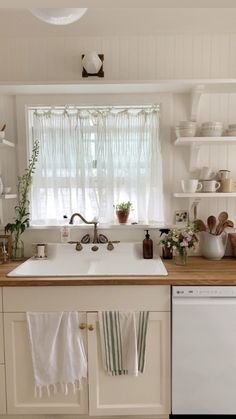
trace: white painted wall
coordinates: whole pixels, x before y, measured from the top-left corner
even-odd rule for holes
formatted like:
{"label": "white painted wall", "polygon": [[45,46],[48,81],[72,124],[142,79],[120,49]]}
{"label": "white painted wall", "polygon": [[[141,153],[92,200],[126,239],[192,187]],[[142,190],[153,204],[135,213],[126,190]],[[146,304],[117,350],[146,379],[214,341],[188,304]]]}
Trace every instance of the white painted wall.
{"label": "white painted wall", "polygon": [[[0,52],[3,57],[0,68],[0,82],[10,84],[15,82],[28,83],[72,82],[81,80],[80,55],[85,52],[94,49],[105,54],[105,81],[143,80],[205,78],[234,78],[236,74],[236,33],[188,33],[162,33],[151,36],[83,36],[45,37],[23,38],[5,37],[0,40]],[[189,200],[172,198],[172,192],[180,190],[180,179],[189,177],[189,150],[171,145],[174,139],[173,130],[174,123],[189,118],[189,96],[185,94],[134,94],[132,95],[61,95],[0,96],[0,123],[7,121],[7,137],[17,144],[16,156],[20,174],[24,169],[27,161],[26,157],[24,108],[25,104],[61,104],[65,103],[86,104],[114,104],[161,103],[161,136],[163,156],[166,221],[172,223],[175,209],[188,209]],[[236,122],[236,94],[214,94],[202,96],[198,123],[209,120],[222,120],[225,124]],[[226,169],[232,170],[232,175],[236,178],[236,167],[235,162],[236,146],[209,147],[204,146],[200,155],[202,165],[210,165],[213,170]],[[204,200],[199,206],[199,214],[204,220],[211,213],[216,215],[221,210],[227,210],[231,218],[236,222],[236,200]],[[16,163],[11,149],[1,153],[1,166],[4,181],[14,187],[16,183]],[[57,241],[60,237],[57,230],[46,231],[30,230],[25,233],[26,252],[30,252],[30,243],[37,241]],[[133,232],[115,229],[105,233],[115,239],[141,239],[144,231],[137,229]],[[13,213],[12,208],[14,204],[4,203],[4,223],[11,220]],[[74,236],[80,233],[75,231]]]}
{"label": "white painted wall", "polygon": [[236,71],[236,33],[210,34],[179,34],[161,34],[154,36],[136,36],[52,37],[48,38],[42,37],[30,38],[0,38],[0,54],[3,59],[0,66],[0,80],[5,83],[20,82],[56,82],[65,81],[69,82],[81,80],[81,54],[94,50],[105,55],[104,66],[105,80],[144,80],[198,78],[234,78]]}

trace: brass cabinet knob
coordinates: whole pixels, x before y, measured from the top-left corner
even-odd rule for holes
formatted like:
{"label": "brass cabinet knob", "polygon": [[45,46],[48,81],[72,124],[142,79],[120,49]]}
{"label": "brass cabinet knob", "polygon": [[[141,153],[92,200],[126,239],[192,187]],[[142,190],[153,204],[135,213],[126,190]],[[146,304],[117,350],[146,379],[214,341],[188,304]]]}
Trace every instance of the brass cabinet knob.
{"label": "brass cabinet knob", "polygon": [[88,324],[88,329],[89,331],[93,331],[94,329],[94,325],[90,324],[89,326]]}
{"label": "brass cabinet knob", "polygon": [[84,329],[88,326],[87,325],[86,323],[80,323],[79,328],[83,330]]}

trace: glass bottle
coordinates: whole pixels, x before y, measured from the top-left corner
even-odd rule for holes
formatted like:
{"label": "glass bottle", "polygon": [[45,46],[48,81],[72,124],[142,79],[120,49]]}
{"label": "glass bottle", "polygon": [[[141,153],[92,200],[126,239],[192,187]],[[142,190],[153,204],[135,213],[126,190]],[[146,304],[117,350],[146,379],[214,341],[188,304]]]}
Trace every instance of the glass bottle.
{"label": "glass bottle", "polygon": [[22,260],[24,257],[24,242],[20,238],[16,236],[12,243],[12,260]]}

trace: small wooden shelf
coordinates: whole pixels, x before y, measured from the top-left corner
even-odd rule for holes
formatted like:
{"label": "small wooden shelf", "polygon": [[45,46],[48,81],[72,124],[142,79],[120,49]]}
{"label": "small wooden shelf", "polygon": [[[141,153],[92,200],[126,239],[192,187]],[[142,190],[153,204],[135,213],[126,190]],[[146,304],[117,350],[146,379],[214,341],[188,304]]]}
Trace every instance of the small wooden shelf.
{"label": "small wooden shelf", "polygon": [[173,193],[174,197],[179,198],[235,198],[236,196],[236,192],[226,193],[215,192],[209,193],[210,192],[206,193],[196,192],[198,193]]}
{"label": "small wooden shelf", "polygon": [[215,145],[220,144],[218,145],[229,144],[236,144],[236,137],[230,136],[222,136],[220,137],[179,137],[175,140],[174,145],[178,146],[182,145],[183,146],[191,145],[195,146],[206,145]]}
{"label": "small wooden shelf", "polygon": [[0,139],[0,147],[5,147],[3,146],[11,147],[15,147],[15,144],[5,139]]}
{"label": "small wooden shelf", "polygon": [[0,197],[0,199],[5,199],[3,200],[8,199],[16,199],[17,197],[17,195],[15,194],[1,194]]}

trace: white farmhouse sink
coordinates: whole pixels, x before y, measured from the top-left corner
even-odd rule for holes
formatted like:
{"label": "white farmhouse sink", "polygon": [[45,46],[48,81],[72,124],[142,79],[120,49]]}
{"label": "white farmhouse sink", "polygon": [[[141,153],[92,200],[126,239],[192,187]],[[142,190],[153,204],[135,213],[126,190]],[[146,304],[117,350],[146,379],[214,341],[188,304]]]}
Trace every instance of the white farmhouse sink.
{"label": "white farmhouse sink", "polygon": [[8,274],[7,277],[51,277],[74,276],[146,276],[164,276],[168,275],[164,265],[160,257],[155,253],[153,259],[143,259],[142,254],[142,243],[119,243],[114,245],[114,249],[111,251],[107,250],[107,244],[98,244],[98,251],[92,251],[93,244],[82,244],[83,248],[80,252],[75,249],[75,244],[47,244],[47,259],[37,259],[33,257],[23,263]]}

